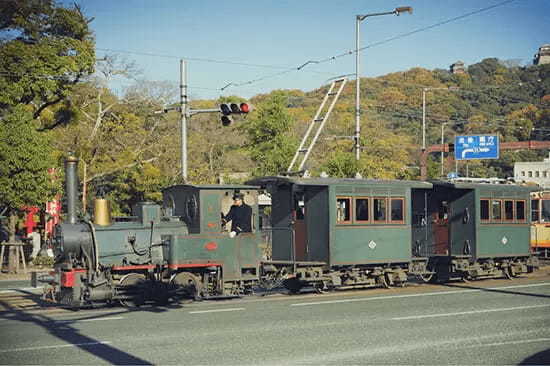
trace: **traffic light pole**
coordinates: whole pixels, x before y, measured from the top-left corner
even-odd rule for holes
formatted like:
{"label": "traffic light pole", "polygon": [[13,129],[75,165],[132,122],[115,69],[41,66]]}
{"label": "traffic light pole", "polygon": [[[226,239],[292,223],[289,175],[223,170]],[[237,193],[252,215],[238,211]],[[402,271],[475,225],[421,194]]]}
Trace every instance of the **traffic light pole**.
{"label": "traffic light pole", "polygon": [[[182,176],[185,183],[187,183],[188,177],[187,150],[187,120],[195,114],[206,113],[218,113],[227,114],[221,108],[205,109],[190,109],[188,102],[186,64],[184,59],[180,59],[180,97],[179,106],[175,107],[166,107],[161,110],[153,112],[156,114],[166,113],[173,110],[178,110],[180,114],[181,146],[181,158]],[[250,109],[249,105],[246,103],[242,103],[239,105],[232,103],[231,105],[231,112],[228,114],[235,114],[248,113]]]}
{"label": "traffic light pole", "polygon": [[220,109],[204,109],[192,110],[188,108],[187,78],[185,59],[180,59],[180,104],[181,140],[181,156],[182,176],[185,183],[187,183],[188,178],[187,149],[187,119],[191,117],[192,115],[200,113],[219,113]]}

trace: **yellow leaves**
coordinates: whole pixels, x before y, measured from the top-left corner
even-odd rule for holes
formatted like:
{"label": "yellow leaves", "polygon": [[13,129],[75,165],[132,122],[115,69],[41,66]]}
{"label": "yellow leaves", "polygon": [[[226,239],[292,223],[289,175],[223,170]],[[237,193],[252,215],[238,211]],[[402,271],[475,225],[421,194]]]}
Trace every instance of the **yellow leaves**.
{"label": "yellow leaves", "polygon": [[433,73],[429,70],[416,67],[418,68],[413,68],[403,73],[403,78],[405,82],[412,83],[428,87],[437,87],[444,86],[440,82],[433,77]]}
{"label": "yellow leaves", "polygon": [[405,102],[407,98],[398,88],[395,87],[385,88],[384,90],[379,97],[379,101],[384,105],[387,106],[391,106],[395,107],[395,105],[400,104]]}

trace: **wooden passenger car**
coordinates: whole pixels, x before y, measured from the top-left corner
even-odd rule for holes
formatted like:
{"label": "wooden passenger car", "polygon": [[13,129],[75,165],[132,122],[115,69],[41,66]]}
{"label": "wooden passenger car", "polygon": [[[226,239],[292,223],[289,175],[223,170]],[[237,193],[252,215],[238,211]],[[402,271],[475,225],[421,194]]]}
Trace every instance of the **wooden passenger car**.
{"label": "wooden passenger car", "polygon": [[530,271],[536,264],[531,255],[529,246],[530,228],[530,188],[522,186],[503,184],[494,184],[433,182],[433,189],[427,196],[427,219],[424,226],[416,227],[413,232],[414,238],[429,238],[427,246],[418,248],[419,254],[431,257],[430,265],[437,273],[440,280],[446,280],[453,277],[472,278],[506,276],[511,277]]}
{"label": "wooden passenger car", "polygon": [[[264,177],[247,183],[267,187],[272,197],[272,261],[278,263],[294,263],[293,271],[301,284],[313,284],[317,286],[349,288],[406,283],[408,272],[424,271],[425,258],[414,258],[412,252],[413,245],[411,231],[413,216],[412,207],[424,203],[424,195],[419,193],[432,188],[431,183],[414,181],[392,181],[353,179],[306,179],[283,177]],[[422,201],[414,205],[413,201],[417,198]]]}

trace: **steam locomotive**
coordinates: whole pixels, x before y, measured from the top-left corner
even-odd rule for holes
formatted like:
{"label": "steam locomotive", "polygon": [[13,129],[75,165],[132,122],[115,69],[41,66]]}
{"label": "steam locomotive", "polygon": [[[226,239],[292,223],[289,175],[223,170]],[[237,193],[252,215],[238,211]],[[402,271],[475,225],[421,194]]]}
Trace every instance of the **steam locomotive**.
{"label": "steam locomotive", "polygon": [[[45,296],[61,304],[77,307],[95,303],[119,302],[126,306],[139,306],[150,300],[162,303],[183,298],[195,299],[252,294],[258,288],[271,288],[283,285],[293,293],[310,286],[318,291],[357,288],[403,286],[413,274],[426,281],[499,277],[513,277],[533,270],[538,264],[529,251],[530,213],[529,188],[519,186],[463,183],[319,178],[263,177],[251,181],[246,185],[177,185],[163,189],[163,205],[145,202],[134,205],[133,216],[124,221],[111,221],[107,200],[97,199],[93,222],[77,216],[77,158],[69,157],[66,162],[67,221],[57,226],[53,243],[55,254],[54,270],[45,287]],[[220,213],[229,212],[234,194],[244,195],[244,202],[252,208],[251,231],[233,235],[220,218]],[[260,226],[259,192],[268,192],[271,197],[271,252],[267,251]]]}

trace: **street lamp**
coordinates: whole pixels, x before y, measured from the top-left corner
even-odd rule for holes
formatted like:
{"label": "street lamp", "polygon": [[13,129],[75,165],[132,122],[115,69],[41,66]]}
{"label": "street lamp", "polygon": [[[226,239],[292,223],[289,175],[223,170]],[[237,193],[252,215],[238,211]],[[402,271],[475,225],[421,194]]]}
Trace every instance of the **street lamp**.
{"label": "street lamp", "polygon": [[412,7],[407,6],[405,7],[399,7],[393,10],[388,12],[374,13],[362,15],[356,15],[356,47],[355,51],[356,59],[356,92],[355,115],[356,119],[355,140],[356,159],[358,162],[360,155],[360,89],[359,66],[359,28],[360,22],[369,17],[387,15],[394,15],[394,14],[398,16],[402,13],[408,12],[408,13],[412,14]]}
{"label": "street lamp", "polygon": [[423,105],[422,120],[422,151],[423,153],[426,149],[426,132],[425,134],[426,128],[426,93],[427,91],[436,90],[441,90],[456,91],[460,89],[457,87],[426,87],[422,89],[422,101]]}

